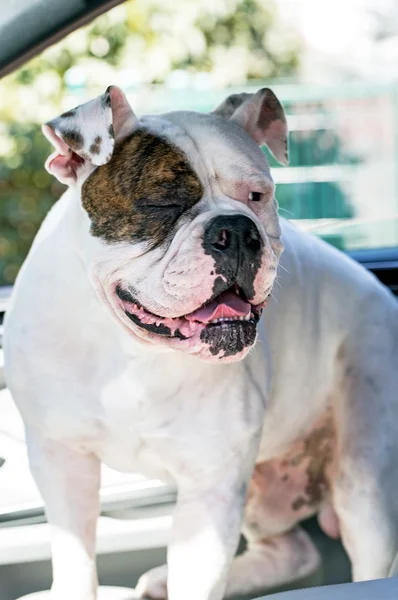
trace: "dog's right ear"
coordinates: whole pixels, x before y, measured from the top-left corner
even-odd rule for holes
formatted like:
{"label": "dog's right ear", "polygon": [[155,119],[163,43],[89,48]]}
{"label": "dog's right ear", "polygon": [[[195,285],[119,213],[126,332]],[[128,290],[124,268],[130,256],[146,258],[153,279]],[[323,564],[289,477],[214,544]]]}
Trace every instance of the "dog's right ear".
{"label": "dog's right ear", "polygon": [[229,96],[222,104],[211,112],[223,118],[234,122],[243,128],[260,146],[266,144],[273,155],[281,164],[288,165],[288,132],[285,113],[283,107],[274,93],[268,88],[262,88],[255,94],[242,93]]}
{"label": "dog's right ear", "polygon": [[59,116],[43,125],[42,129],[44,134],[57,150],[47,160],[45,165],[47,170],[56,176],[58,180],[68,185],[81,184],[96,167],[108,163],[112,155],[115,142],[122,139],[134,131],[137,126],[138,121],[121,89],[111,85],[104,94]]}

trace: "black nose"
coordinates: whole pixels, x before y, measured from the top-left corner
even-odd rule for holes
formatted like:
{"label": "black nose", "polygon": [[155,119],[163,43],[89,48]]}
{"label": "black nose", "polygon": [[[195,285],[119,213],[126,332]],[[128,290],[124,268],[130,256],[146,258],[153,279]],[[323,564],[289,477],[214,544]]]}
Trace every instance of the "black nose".
{"label": "black nose", "polygon": [[206,250],[214,256],[216,256],[220,253],[228,254],[232,258],[241,255],[246,258],[255,257],[262,253],[262,242],[260,234],[254,222],[249,218],[243,215],[234,215],[232,216],[219,216],[210,221],[207,226],[204,235],[204,246]]}
{"label": "black nose", "polygon": [[[207,225],[204,233],[203,244],[205,252],[214,258],[217,274],[222,276],[218,283],[224,290],[236,282],[241,287],[248,299],[254,297],[254,281],[261,264],[263,245],[261,236],[254,222],[249,218],[243,215],[222,216],[214,217]],[[220,287],[219,292],[223,291]]]}

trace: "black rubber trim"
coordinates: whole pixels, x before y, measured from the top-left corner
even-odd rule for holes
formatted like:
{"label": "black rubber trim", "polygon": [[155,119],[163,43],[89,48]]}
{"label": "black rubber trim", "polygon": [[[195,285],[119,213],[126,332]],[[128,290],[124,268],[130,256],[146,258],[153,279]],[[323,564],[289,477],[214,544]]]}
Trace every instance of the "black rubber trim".
{"label": "black rubber trim", "polygon": [[9,1],[0,14],[0,78],[10,73],[40,53],[53,44],[59,41],[80,27],[87,24],[100,15],[126,0],[67,0],[14,0],[13,2]]}
{"label": "black rubber trim", "polygon": [[346,253],[370,271],[374,273],[376,277],[396,295],[398,296],[398,248],[381,248],[383,249],[360,250]]}
{"label": "black rubber trim", "polygon": [[367,249],[347,252],[348,255],[362,264],[366,265],[369,264],[377,264],[384,263],[393,267],[398,264],[398,247],[393,247],[391,248],[385,248]]}

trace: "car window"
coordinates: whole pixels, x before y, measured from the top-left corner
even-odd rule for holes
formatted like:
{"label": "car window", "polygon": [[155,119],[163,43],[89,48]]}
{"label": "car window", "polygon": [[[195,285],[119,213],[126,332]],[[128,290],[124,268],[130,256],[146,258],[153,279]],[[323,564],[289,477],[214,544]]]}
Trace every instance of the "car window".
{"label": "car window", "polygon": [[254,91],[265,86],[272,87],[285,106],[290,130],[290,165],[282,168],[270,157],[281,214],[344,250],[398,247],[398,95],[395,81],[398,47],[393,25],[398,12],[394,4],[365,0],[344,4],[344,20],[337,20],[339,0],[329,7],[314,0],[290,1],[232,0],[228,2],[200,0],[176,0],[172,3],[160,3],[153,0],[137,0],[123,3],[48,49],[0,82],[0,285],[12,285],[43,217],[65,188],[44,170],[44,162],[51,149],[40,131],[41,123],[103,91],[111,83],[122,86],[137,114],[183,108],[202,111],[211,110],[231,92]]}

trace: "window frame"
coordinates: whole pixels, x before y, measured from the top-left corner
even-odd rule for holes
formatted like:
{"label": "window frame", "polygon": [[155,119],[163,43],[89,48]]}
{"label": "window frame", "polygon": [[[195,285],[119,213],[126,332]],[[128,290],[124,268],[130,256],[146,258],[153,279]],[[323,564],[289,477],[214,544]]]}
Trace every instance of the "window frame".
{"label": "window frame", "polygon": [[[2,22],[0,17],[0,78],[9,74],[53,44],[61,40],[69,34],[88,23],[117,5],[121,4],[126,0],[70,0],[67,11],[65,7],[65,0],[41,0],[32,7],[32,0],[19,0],[9,4],[5,13],[7,19]],[[48,9],[54,15],[58,6],[60,8],[58,20],[56,17],[49,25],[48,19],[42,19]]]}

